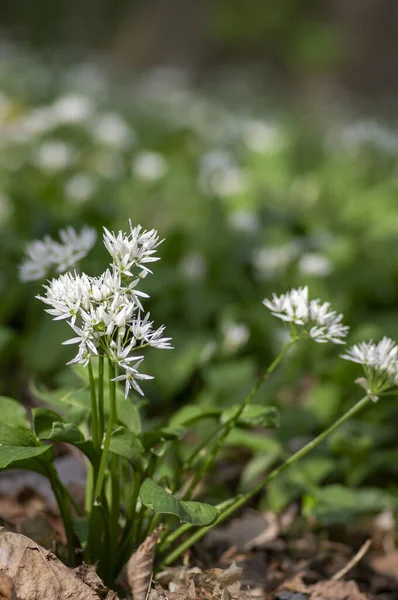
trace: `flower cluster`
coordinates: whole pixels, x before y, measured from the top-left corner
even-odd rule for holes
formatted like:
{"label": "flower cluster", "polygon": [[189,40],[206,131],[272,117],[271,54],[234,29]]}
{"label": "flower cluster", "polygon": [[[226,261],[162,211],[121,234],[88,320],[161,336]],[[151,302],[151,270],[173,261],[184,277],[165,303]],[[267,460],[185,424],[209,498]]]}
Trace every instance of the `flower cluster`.
{"label": "flower cluster", "polygon": [[19,275],[21,280],[26,282],[41,279],[48,275],[49,272],[54,269],[57,273],[61,273],[75,267],[78,262],[87,255],[94,245],[97,237],[95,230],[89,227],[83,227],[79,234],[73,228],[70,226],[59,232],[61,242],[57,242],[47,235],[41,240],[36,240],[29,244],[26,249],[26,256],[19,268]]}
{"label": "flower cluster", "polygon": [[321,303],[320,299],[309,300],[308,295],[308,286],[296,289],[293,289],[289,292],[280,296],[273,295],[272,300],[264,299],[263,304],[270,309],[273,315],[290,324],[291,328],[291,332],[292,336],[308,335],[316,342],[321,343],[332,342],[338,344],[345,343],[344,339],[348,333],[349,327],[342,325],[342,321],[343,315],[331,309],[330,302]]}
{"label": "flower cluster", "polygon": [[[130,233],[127,235],[120,231],[116,234],[104,228],[104,244],[112,258],[111,267],[98,277],[68,273],[62,275],[45,285],[46,295],[37,297],[50,307],[46,310],[55,320],[66,319],[75,335],[63,344],[79,344],[77,355],[69,362],[82,364],[86,366],[94,355],[101,354],[111,359],[123,372],[115,380],[125,380],[125,392],[126,398],[131,387],[143,395],[137,380],[150,379],[149,375],[139,373],[138,368],[144,357],[136,354],[144,348],[149,346],[161,349],[169,349],[171,338],[163,337],[165,326],[154,329],[149,313],[144,315],[140,298],[147,298],[147,294],[136,289],[138,284],[150,271],[146,264],[159,259],[153,255],[160,242],[156,231],[145,231],[140,226],[133,228],[130,221]],[[138,270],[137,274],[132,273],[134,269]]]}
{"label": "flower cluster", "polygon": [[[348,349],[346,353],[340,356],[342,358],[357,363],[362,364],[366,375],[365,388],[371,396],[373,400],[378,400],[377,395],[382,393],[398,384],[398,346],[394,341],[387,337],[383,337],[378,343],[373,343],[373,341],[363,342]],[[362,384],[361,379],[357,382]]]}

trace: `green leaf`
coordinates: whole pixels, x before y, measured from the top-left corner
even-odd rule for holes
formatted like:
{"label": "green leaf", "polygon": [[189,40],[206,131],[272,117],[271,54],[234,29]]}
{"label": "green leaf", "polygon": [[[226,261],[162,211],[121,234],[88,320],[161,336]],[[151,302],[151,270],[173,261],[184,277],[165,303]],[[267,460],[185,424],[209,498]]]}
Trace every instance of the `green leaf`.
{"label": "green leaf", "polygon": [[352,490],[341,485],[336,484],[327,486],[319,490],[311,497],[304,498],[304,503],[305,513],[314,515],[322,525],[328,526],[334,524],[351,524],[364,515],[376,514],[386,509],[396,509],[398,505],[397,499],[386,491],[375,488],[364,488]]}
{"label": "green leaf", "polygon": [[83,434],[76,425],[66,422],[59,414],[47,409],[37,408],[32,410],[35,433],[39,439],[63,442],[69,443],[79,448],[92,462],[96,460],[93,446],[91,440],[85,440]]}
{"label": "green leaf", "polygon": [[29,427],[29,420],[25,409],[22,404],[15,400],[11,398],[3,396],[0,396],[0,406],[1,416],[2,420],[12,425],[16,426]]}
{"label": "green leaf", "polygon": [[146,450],[151,449],[156,445],[162,442],[169,441],[177,440],[181,440],[187,429],[180,427],[165,427],[158,429],[149,431],[144,433],[142,437],[143,446]]}
{"label": "green leaf", "polygon": [[339,386],[334,383],[328,383],[318,382],[309,389],[306,399],[306,407],[318,421],[321,425],[326,426],[337,416],[341,402],[341,395]]}
{"label": "green leaf", "polygon": [[274,450],[264,453],[262,452],[255,455],[246,463],[242,471],[239,486],[239,491],[242,492],[249,491],[258,481],[260,476],[262,476],[275,462],[282,454],[281,449],[274,448]]}
{"label": "green leaf", "polygon": [[157,513],[164,514],[173,514],[179,517],[180,521],[188,523],[192,525],[205,526],[209,525],[215,522],[220,513],[217,507],[205,503],[186,501],[179,501],[151,479],[147,478],[142,484],[140,490],[140,497],[144,505]]}
{"label": "green leaf", "polygon": [[89,531],[89,522],[88,517],[82,516],[72,516],[74,528],[81,545],[83,549],[86,547],[88,539]]}
{"label": "green leaf", "polygon": [[84,441],[84,437],[82,433],[74,424],[68,423],[58,414],[48,409],[37,408],[32,410],[34,427],[35,433],[39,439],[53,440],[58,441],[67,442],[72,444]]}
{"label": "green leaf", "polygon": [[23,427],[15,427],[8,425],[2,421],[0,421],[0,445],[5,446],[15,446],[32,447],[40,445],[35,436],[31,430]]}
{"label": "green leaf", "polygon": [[[245,407],[245,408],[240,416],[239,416],[237,424],[244,427],[254,427],[275,428],[279,426],[279,412],[274,406],[249,405]],[[221,423],[225,423],[235,415],[239,410],[240,406],[239,405],[235,405],[223,411],[220,419]]]}
{"label": "green leaf", "polygon": [[68,389],[62,388],[55,391],[44,390],[34,386],[32,390],[35,395],[37,395],[40,400],[56,408],[66,408],[66,405],[77,407],[85,410],[90,411],[91,405],[90,391],[84,388],[78,389]]}
{"label": "green leaf", "polygon": [[204,373],[205,380],[207,389],[215,393],[219,402],[227,404],[238,403],[240,399],[245,397],[252,387],[255,379],[256,371],[255,361],[252,359],[241,359],[237,360],[231,360],[227,362],[209,366]]}
{"label": "green leaf", "polygon": [[309,492],[313,494],[317,492],[318,487],[325,478],[336,469],[336,463],[332,459],[320,456],[309,456],[287,470],[276,479],[267,485],[267,505],[272,511],[279,512],[294,500],[305,493]]}
{"label": "green leaf", "polygon": [[246,448],[253,453],[262,452],[272,452],[278,449],[281,449],[281,444],[276,440],[270,437],[267,437],[263,434],[241,429],[235,429],[230,432],[224,443],[228,446],[236,446]]}
{"label": "green leaf", "polygon": [[33,424],[34,430],[38,438],[46,440],[50,438],[52,431],[54,422],[64,422],[63,417],[57,413],[48,409],[34,408],[32,410],[33,420]]}
{"label": "green leaf", "polygon": [[147,461],[144,455],[144,448],[140,440],[136,435],[125,428],[121,427],[113,432],[110,443],[110,451],[125,458],[137,469],[143,471],[147,468]]}
{"label": "green leaf", "polygon": [[45,464],[50,462],[54,459],[54,455],[52,446],[47,446],[43,445],[38,447],[3,446],[0,446],[0,469],[6,469],[10,468],[17,469],[23,469],[36,471],[46,476]]}
{"label": "green leaf", "polygon": [[15,332],[10,328],[2,326],[0,328],[0,352],[3,353],[6,348],[11,341],[15,336]]}
{"label": "green leaf", "polygon": [[132,400],[124,397],[124,393],[118,387],[117,389],[116,398],[118,421],[131,432],[138,435],[142,432],[141,420],[139,412],[139,404]]}
{"label": "green leaf", "polygon": [[153,385],[160,389],[163,397],[171,398],[183,389],[201,362],[201,356],[207,340],[203,338],[197,339],[187,339],[187,335],[181,335],[181,339],[175,331],[173,337],[175,348],[174,353],[165,352],[162,357],[160,353],[154,352],[147,355],[145,359],[148,364],[147,370],[155,376]]}
{"label": "green leaf", "polygon": [[187,426],[191,425],[200,420],[208,418],[217,418],[221,414],[221,410],[216,408],[208,407],[203,408],[199,406],[195,405],[186,405],[180,409],[177,413],[173,415],[169,422],[169,426]]}

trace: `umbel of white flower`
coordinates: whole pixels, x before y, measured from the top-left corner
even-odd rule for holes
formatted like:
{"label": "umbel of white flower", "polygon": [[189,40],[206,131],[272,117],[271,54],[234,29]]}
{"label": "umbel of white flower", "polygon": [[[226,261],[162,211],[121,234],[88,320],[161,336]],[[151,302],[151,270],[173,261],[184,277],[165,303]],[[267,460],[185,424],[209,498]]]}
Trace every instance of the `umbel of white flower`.
{"label": "umbel of white flower", "polygon": [[104,229],[104,244],[113,259],[109,267],[101,276],[93,277],[86,274],[68,273],[59,276],[44,286],[46,292],[44,296],[36,296],[51,308],[45,309],[55,320],[66,319],[75,335],[63,344],[78,344],[78,353],[69,363],[78,363],[86,366],[94,355],[102,354],[112,360],[123,372],[114,379],[125,381],[125,397],[132,387],[141,394],[143,393],[137,381],[153,378],[137,371],[144,357],[139,354],[146,346],[161,349],[171,349],[170,338],[163,336],[165,327],[154,328],[149,313],[144,314],[141,299],[149,297],[146,293],[137,289],[138,284],[150,271],[147,264],[159,259],[154,254],[160,242],[156,230],[146,231],[139,226],[133,228],[130,221],[130,233],[126,234],[120,231],[116,234]]}
{"label": "umbel of white flower", "polygon": [[372,400],[376,401],[379,395],[398,385],[398,346],[394,341],[387,337],[383,337],[378,343],[368,342],[362,342],[348,349],[346,353],[340,356],[344,359],[361,364],[363,368],[366,378],[357,380],[360,385],[366,389]]}
{"label": "umbel of white flower", "polygon": [[30,243],[26,248],[26,255],[19,268],[19,275],[21,280],[25,282],[42,279],[48,275],[51,270],[61,273],[75,267],[79,261],[87,255],[94,245],[97,237],[95,230],[89,227],[83,227],[79,234],[76,232],[73,227],[69,226],[59,232],[61,242],[57,242],[47,235],[41,240],[36,240]]}
{"label": "umbel of white flower", "polygon": [[286,293],[279,296],[273,295],[272,300],[264,299],[263,304],[270,309],[272,314],[288,324],[292,338],[307,335],[316,342],[321,343],[332,342],[338,344],[343,344],[348,333],[349,327],[342,324],[343,315],[332,310],[329,302],[321,303],[321,299],[309,300],[308,295],[308,287],[305,286]]}

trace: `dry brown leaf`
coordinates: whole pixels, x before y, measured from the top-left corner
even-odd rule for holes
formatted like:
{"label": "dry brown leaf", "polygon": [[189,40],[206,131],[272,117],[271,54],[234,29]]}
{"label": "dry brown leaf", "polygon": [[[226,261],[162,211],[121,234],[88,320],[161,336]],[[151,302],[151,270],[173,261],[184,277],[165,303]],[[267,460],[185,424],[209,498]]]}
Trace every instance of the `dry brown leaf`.
{"label": "dry brown leaf", "polygon": [[31,600],[35,598],[42,600],[100,600],[101,596],[87,583],[80,578],[78,573],[67,567],[50,552],[23,535],[9,532],[1,527],[0,532],[0,571],[12,580],[18,600]]}
{"label": "dry brown leaf", "polygon": [[308,589],[311,593],[309,600],[367,600],[366,596],[361,593],[357,585],[354,581],[334,581],[331,580],[327,581],[321,581],[308,587]]}
{"label": "dry brown leaf", "polygon": [[145,600],[147,599],[152,578],[153,565],[155,556],[155,550],[159,537],[160,532],[162,528],[158,527],[146,538],[130,558],[126,566],[126,570],[127,580],[133,595],[134,600]]}
{"label": "dry brown leaf", "polygon": [[[169,591],[165,592],[165,599],[171,600],[247,600],[248,596],[241,590],[241,584],[240,580],[242,573],[242,569],[233,563],[227,570],[216,568],[202,571],[198,568],[179,567],[168,569],[158,574],[156,579],[164,585],[168,586]],[[149,597],[150,600],[160,600],[160,596]]]}
{"label": "dry brown leaf", "polygon": [[292,592],[305,594],[309,592],[307,587],[304,583],[302,579],[302,573],[298,573],[292,577],[284,582],[281,587],[284,590],[292,591]]}
{"label": "dry brown leaf", "polygon": [[14,586],[10,577],[0,572],[0,600],[17,600],[15,593]]}
{"label": "dry brown leaf", "polygon": [[168,567],[156,575],[156,581],[160,583],[163,587],[167,587],[171,583],[172,583],[180,587],[188,587],[191,580],[194,575],[202,573],[201,569],[198,567],[194,567],[190,568],[186,566],[182,565],[177,567]]}
{"label": "dry brown leaf", "polygon": [[370,564],[373,570],[382,575],[386,575],[394,577],[398,580],[398,551],[394,551],[384,555],[373,558]]}
{"label": "dry brown leaf", "polygon": [[155,588],[150,590],[149,597],[148,595],[148,600],[167,600],[167,596],[166,596],[164,591],[162,588],[159,584],[155,584]]}

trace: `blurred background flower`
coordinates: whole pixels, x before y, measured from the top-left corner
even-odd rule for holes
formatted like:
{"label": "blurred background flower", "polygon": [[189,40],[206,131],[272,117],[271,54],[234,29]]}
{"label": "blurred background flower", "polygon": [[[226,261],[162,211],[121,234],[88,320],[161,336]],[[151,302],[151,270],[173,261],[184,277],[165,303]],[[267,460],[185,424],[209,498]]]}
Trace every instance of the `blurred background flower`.
{"label": "blurred background flower", "polygon": [[[152,400],[147,414],[161,416],[182,403],[229,406],[241,400],[261,372],[286,341],[286,333],[260,303],[263,298],[309,284],[311,297],[327,299],[350,327],[349,344],[372,338],[376,342],[386,334],[398,340],[398,131],[396,122],[398,21],[395,3],[376,0],[364,3],[340,0],[263,2],[256,0],[152,0],[90,0],[60,5],[49,0],[14,0],[0,5],[0,393],[27,401],[29,384],[33,379],[49,386],[69,384],[64,366],[74,352],[59,343],[68,336],[62,324],[55,328],[33,296],[42,293],[40,282],[20,283],[17,272],[28,243],[72,225],[78,232],[85,225],[97,231],[125,229],[129,219],[164,238],[152,278],[145,279],[149,309],[173,338],[173,353],[148,353],[146,364],[154,379],[146,382],[145,393]],[[283,407],[282,427],[260,443],[281,444],[310,436],[329,423],[357,393],[355,365],[339,359],[332,344],[304,344],[292,350],[279,376],[265,384],[255,401]],[[310,480],[314,484],[328,478],[350,485],[388,485],[396,475],[397,437],[390,425],[398,420],[397,402],[379,403],[355,424],[350,459],[343,458],[338,438],[316,460],[332,460]],[[277,510],[302,492],[304,484],[285,480],[273,484],[264,502]],[[266,452],[247,431],[240,441],[255,462],[242,477],[245,486],[261,470]],[[104,253],[99,244],[83,260],[80,268],[96,277],[103,271]],[[374,460],[380,472],[375,481]]]}

